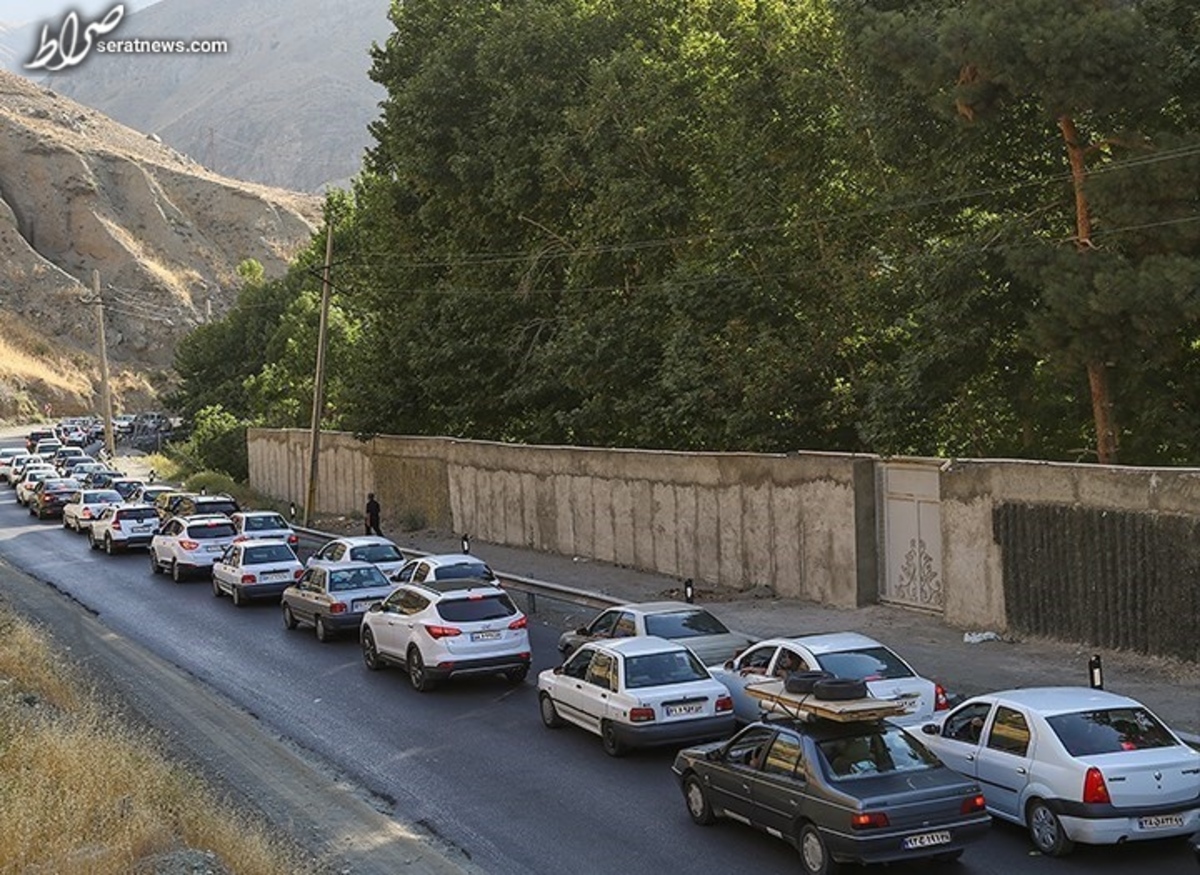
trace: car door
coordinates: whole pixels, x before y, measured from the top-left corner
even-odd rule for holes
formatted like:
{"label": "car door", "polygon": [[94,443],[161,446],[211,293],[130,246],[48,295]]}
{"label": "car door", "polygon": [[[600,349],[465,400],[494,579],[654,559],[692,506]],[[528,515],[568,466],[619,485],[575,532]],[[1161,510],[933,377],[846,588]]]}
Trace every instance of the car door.
{"label": "car door", "polygon": [[795,831],[795,825],[802,812],[807,782],[803,759],[804,741],[794,732],[779,730],[758,765],[758,770],[750,779],[752,808],[750,819],[758,826],[780,836],[791,836]]}
{"label": "car door", "polygon": [[152,545],[155,557],[160,563],[173,559],[175,555],[175,542],[181,529],[181,523],[175,519],[171,519],[162,527],[159,534],[154,537]]}
{"label": "car door", "polygon": [[964,704],[947,716],[939,732],[928,745],[949,768],[969,777],[976,778],[976,767],[979,751],[982,745],[986,724],[993,707],[992,701],[973,701]]}
{"label": "car door", "polygon": [[598,720],[589,720],[585,712],[592,707],[591,699],[583,690],[592,660],[597,652],[593,647],[583,647],[576,650],[563,665],[561,671],[556,671],[551,696],[561,716],[568,721],[590,729],[593,723],[598,724]]}
{"label": "car door", "polygon": [[777,644],[761,644],[747,650],[739,657],[726,663],[726,667],[712,670],[712,674],[727,687],[733,700],[735,716],[743,723],[753,722],[760,716],[760,703],[746,692],[746,687],[753,683],[763,681],[778,649]]}
{"label": "car door", "polygon": [[1022,820],[1021,797],[1030,780],[1033,745],[1030,716],[1022,710],[1013,706],[998,704],[986,733],[984,742],[978,752],[976,762],[976,777],[982,784],[989,808],[1009,817]]}
{"label": "car door", "polygon": [[756,824],[754,796],[754,784],[757,779],[760,764],[776,733],[774,728],[767,726],[752,726],[734,738],[724,750],[721,767],[712,769],[710,773],[709,782],[713,807],[723,809],[728,816],[748,824]]}
{"label": "car door", "polygon": [[400,659],[404,659],[416,630],[417,618],[428,608],[430,601],[428,597],[414,590],[402,589],[388,597],[384,604],[392,603],[392,609],[385,608],[384,621],[382,625],[383,637],[382,649]]}
{"label": "car door", "polygon": [[212,572],[213,580],[224,588],[230,587],[241,579],[241,563],[242,549],[237,546],[229,546],[214,563]]}
{"label": "car door", "polygon": [[315,618],[319,606],[325,597],[325,592],[328,574],[324,568],[312,568],[305,572],[299,582],[292,608],[294,614],[300,619],[312,622]]}

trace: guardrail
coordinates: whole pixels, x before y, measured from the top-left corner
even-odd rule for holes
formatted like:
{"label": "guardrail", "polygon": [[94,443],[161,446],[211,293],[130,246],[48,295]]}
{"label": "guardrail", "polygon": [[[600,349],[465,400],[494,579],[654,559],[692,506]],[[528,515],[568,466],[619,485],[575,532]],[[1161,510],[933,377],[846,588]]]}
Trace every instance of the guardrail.
{"label": "guardrail", "polygon": [[[523,593],[526,597],[527,607],[526,613],[537,614],[537,604],[539,597],[599,610],[624,603],[624,600],[591,591],[510,574],[494,569],[505,588]],[[340,536],[332,533],[292,525],[303,544],[317,547]],[[405,548],[399,548],[406,558],[416,558],[432,554],[427,552]]]}

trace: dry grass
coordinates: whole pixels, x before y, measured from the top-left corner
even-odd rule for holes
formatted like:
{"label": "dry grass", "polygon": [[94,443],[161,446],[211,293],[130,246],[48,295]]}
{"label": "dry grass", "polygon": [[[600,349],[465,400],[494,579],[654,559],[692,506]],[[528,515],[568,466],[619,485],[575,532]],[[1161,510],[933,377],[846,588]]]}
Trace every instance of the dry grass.
{"label": "dry grass", "polygon": [[291,847],[284,847],[247,813],[226,805],[197,778],[172,763],[151,736],[118,723],[108,707],[74,685],[71,670],[37,631],[0,607],[0,823],[0,873],[17,875],[122,875],[140,870],[149,858],[185,848],[209,850],[226,871],[247,875],[285,875],[310,870]]}
{"label": "dry grass", "polygon": [[[0,376],[11,377],[40,382],[66,393],[90,394],[90,382],[63,360],[59,350],[43,340],[23,337],[24,344],[19,345],[0,337]],[[27,343],[33,351],[22,348]]]}

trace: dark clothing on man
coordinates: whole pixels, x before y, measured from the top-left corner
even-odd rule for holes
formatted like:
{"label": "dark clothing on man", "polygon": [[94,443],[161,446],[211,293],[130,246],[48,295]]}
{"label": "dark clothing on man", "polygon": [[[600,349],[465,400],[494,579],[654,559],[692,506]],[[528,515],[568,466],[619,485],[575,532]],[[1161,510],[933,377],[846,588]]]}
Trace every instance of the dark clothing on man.
{"label": "dark clothing on man", "polygon": [[365,534],[372,535],[383,536],[380,527],[380,518],[381,508],[373,493],[369,493],[367,499],[365,517]]}

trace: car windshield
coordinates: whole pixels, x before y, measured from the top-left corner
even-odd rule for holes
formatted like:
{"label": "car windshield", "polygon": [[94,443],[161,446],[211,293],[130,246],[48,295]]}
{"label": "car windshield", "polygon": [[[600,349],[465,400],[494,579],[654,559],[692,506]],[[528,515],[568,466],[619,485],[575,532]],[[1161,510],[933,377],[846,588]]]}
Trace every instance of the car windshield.
{"label": "car windshield", "polygon": [[705,610],[691,610],[666,613],[647,614],[645,618],[646,631],[647,635],[671,639],[677,639],[727,633],[730,631],[718,620]]}
{"label": "car windshield", "polygon": [[351,549],[349,558],[356,561],[363,561],[373,563],[403,561],[404,558],[398,548],[390,544],[375,544],[355,547]]}
{"label": "car windshield", "polygon": [[290,548],[283,544],[272,544],[246,548],[244,556],[244,564],[260,564],[274,562],[287,562],[294,561],[295,557]]}
{"label": "car windshield", "polygon": [[928,769],[939,766],[937,758],[922,745],[897,727],[880,725],[865,727],[862,732],[819,741],[817,745],[829,775],[835,780],[854,779],[872,775]]}
{"label": "car windshield", "polygon": [[216,521],[196,524],[188,526],[188,536],[196,540],[210,540],[233,537],[236,533],[232,523]]}
{"label": "car windshield", "polygon": [[462,562],[435,567],[433,575],[435,579],[463,579],[492,580],[494,576],[488,566],[481,562]]}
{"label": "car windshield", "polygon": [[627,657],[625,661],[625,686],[630,689],[646,688],[709,679],[709,673],[700,661],[691,651],[680,650]]}
{"label": "car windshield", "polygon": [[436,610],[443,619],[450,622],[467,622],[500,619],[515,615],[518,611],[505,593],[462,598],[445,599],[437,603]]}
{"label": "car windshield", "polygon": [[289,528],[288,524],[279,515],[267,515],[265,516],[250,516],[245,518],[245,530],[250,531],[282,530]]}
{"label": "car windshield", "polygon": [[330,571],[329,591],[344,591],[348,590],[390,586],[389,581],[377,568],[365,568],[345,569]]}
{"label": "car windshield", "polygon": [[836,677],[867,681],[913,677],[914,673],[900,659],[895,653],[883,646],[822,654],[818,654],[816,658],[821,669],[830,672]]}
{"label": "car windshield", "polygon": [[1049,724],[1070,755],[1078,757],[1152,748],[1171,747],[1177,743],[1163,724],[1144,708],[1128,707],[1059,715],[1046,718]]}

